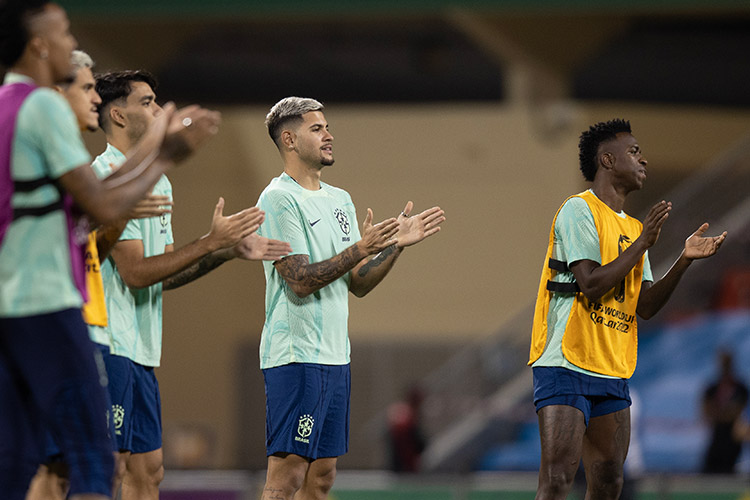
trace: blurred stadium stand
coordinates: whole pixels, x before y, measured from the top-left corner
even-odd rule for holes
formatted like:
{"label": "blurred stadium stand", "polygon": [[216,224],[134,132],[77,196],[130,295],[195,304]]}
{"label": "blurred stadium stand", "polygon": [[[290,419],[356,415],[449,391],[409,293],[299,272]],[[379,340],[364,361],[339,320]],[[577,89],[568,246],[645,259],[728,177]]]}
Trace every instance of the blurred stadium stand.
{"label": "blurred stadium stand", "polygon": [[[745,0],[634,0],[626,1],[562,0],[376,0],[305,2],[301,1],[237,0],[214,1],[152,0],[112,2],[69,0],[63,3],[75,19],[75,27],[84,46],[109,48],[102,54],[93,49],[94,57],[108,67],[148,66],[162,80],[163,97],[185,103],[199,100],[216,104],[267,103],[293,91],[315,95],[325,102],[425,102],[501,100],[515,92],[528,93],[532,99],[568,96],[583,100],[615,100],[733,106],[750,106],[745,84],[750,78],[750,66],[743,63],[750,48],[750,7]],[[520,86],[508,67],[530,72]],[[138,44],[159,38],[159,51]]]}

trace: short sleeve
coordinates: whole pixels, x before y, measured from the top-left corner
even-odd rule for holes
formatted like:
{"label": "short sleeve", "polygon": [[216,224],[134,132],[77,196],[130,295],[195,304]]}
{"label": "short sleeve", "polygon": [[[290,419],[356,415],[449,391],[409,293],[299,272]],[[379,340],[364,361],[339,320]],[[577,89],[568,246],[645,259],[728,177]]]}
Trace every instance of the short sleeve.
{"label": "short sleeve", "polygon": [[558,255],[569,265],[579,260],[591,260],[601,264],[601,255],[599,237],[592,213],[585,200],[579,197],[572,197],[566,201],[559,211],[555,224],[555,245],[559,247]]}
{"label": "short sleeve", "polygon": [[290,255],[301,254],[310,255],[311,251],[308,245],[300,212],[295,201],[291,195],[278,190],[265,192],[259,201],[259,207],[266,213],[266,217],[259,231],[260,235],[272,239],[288,242],[292,249]]}
{"label": "short sleeve", "polygon": [[49,174],[52,178],[58,178],[68,172],[82,165],[90,163],[91,158],[83,143],[78,125],[74,114],[64,97],[50,89],[43,88],[33,92],[24,104],[24,123],[18,125],[28,129],[29,134],[45,156],[45,160],[50,169]]}
{"label": "short sleeve", "polygon": [[145,220],[146,219],[130,219],[127,223],[118,241],[131,240],[143,240],[144,229],[142,226]]}
{"label": "short sleeve", "polygon": [[109,176],[112,171],[112,167],[106,163],[106,159],[103,155],[99,155],[94,161],[91,166],[95,174],[99,179],[103,179]]}
{"label": "short sleeve", "polygon": [[351,220],[355,221],[355,223],[351,225],[351,231],[350,235],[351,239],[351,243],[355,243],[361,239],[361,235],[359,229],[359,222],[357,218],[356,210],[352,200],[349,194],[347,192],[347,201],[346,210],[351,214]]}
{"label": "short sleeve", "polygon": [[644,255],[644,261],[642,277],[642,281],[648,281],[652,282],[654,281],[650,264],[649,255],[647,250]]}

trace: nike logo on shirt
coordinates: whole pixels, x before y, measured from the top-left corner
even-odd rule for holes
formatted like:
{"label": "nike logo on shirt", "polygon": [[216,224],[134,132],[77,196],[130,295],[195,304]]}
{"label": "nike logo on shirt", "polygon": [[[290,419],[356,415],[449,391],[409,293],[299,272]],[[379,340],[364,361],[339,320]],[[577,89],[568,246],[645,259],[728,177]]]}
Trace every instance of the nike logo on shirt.
{"label": "nike logo on shirt", "polygon": [[315,221],[308,221],[310,225],[310,227],[312,227],[320,221],[322,219],[318,219]]}

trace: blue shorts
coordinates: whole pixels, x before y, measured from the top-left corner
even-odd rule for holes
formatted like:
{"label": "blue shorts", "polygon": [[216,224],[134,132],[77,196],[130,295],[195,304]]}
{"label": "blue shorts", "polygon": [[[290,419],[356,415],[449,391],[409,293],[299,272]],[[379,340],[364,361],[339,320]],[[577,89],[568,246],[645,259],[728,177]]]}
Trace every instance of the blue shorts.
{"label": "blue shorts", "polygon": [[154,368],[141,365],[125,357],[111,354],[103,357],[109,380],[109,391],[111,402],[111,410],[109,414],[113,424],[116,447],[120,452],[144,453],[156,450],[162,447],[162,429],[160,396],[158,382],[155,376]]}
{"label": "blue shorts", "polygon": [[294,363],[263,370],[266,398],[266,448],[268,456],[279,453],[290,453],[311,459],[338,457],[348,452],[351,377],[349,365],[326,365],[302,363]]}
{"label": "blue shorts", "polygon": [[[0,318],[0,394],[0,489],[5,499],[23,499],[28,487],[26,465],[30,456],[35,456],[38,464],[43,460],[43,429],[49,429],[62,451],[70,471],[70,495],[86,493],[110,495],[114,468],[113,446],[108,433],[106,419],[106,375],[95,360],[96,349],[90,339],[79,308],[52,313],[18,318]],[[12,465],[13,460],[18,460],[22,471]],[[18,421],[27,421],[28,427],[18,425]],[[25,481],[26,485],[21,489],[20,483]]]}
{"label": "blue shorts", "polygon": [[591,418],[613,413],[629,407],[631,403],[627,379],[612,379],[592,376],[573,371],[562,367],[533,367],[534,402],[537,412],[545,406],[554,405],[560,405],[573,406],[582,412],[587,426]]}
{"label": "blue shorts", "polygon": [[[51,464],[59,462],[64,462],[63,452],[50,431],[47,428],[44,432],[44,464]],[[94,343],[96,349],[94,353],[97,365],[101,367],[101,369],[106,371],[104,367],[104,356],[109,355],[109,347],[98,343]],[[109,410],[106,411],[106,420],[109,427],[109,435],[113,448],[115,452],[115,443],[113,439],[114,433],[114,428],[109,414]],[[108,409],[111,407],[108,390],[105,391],[106,405]]]}

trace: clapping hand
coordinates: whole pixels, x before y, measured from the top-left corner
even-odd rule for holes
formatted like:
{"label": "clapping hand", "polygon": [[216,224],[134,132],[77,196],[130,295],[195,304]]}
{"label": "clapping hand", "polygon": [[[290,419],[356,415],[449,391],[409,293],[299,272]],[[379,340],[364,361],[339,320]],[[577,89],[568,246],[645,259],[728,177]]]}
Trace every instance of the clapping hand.
{"label": "clapping hand", "polygon": [[361,245],[364,249],[367,255],[375,254],[398,242],[395,237],[398,230],[399,223],[396,218],[390,218],[374,225],[372,224],[373,216],[372,210],[368,207],[366,216],[362,226],[362,238],[357,244]]}
{"label": "clapping hand", "polygon": [[397,241],[399,247],[405,247],[413,245],[440,231],[440,224],[446,220],[443,210],[439,207],[433,207],[422,212],[414,216],[410,216],[413,206],[413,201],[408,201],[404,209],[398,217],[398,225]]}
{"label": "clapping hand", "polygon": [[265,212],[261,211],[258,207],[251,207],[229,216],[223,216],[224,200],[221,196],[215,208],[210,231],[205,237],[210,240],[215,250],[229,248],[239,244],[242,239],[254,232],[259,228],[265,217]]}
{"label": "clapping hand", "polygon": [[127,219],[136,219],[156,217],[172,212],[173,203],[169,198],[169,196],[148,194],[131,209],[127,216]]}
{"label": "clapping hand", "polygon": [[708,223],[704,223],[689,237],[685,240],[685,248],[683,253],[684,257],[692,260],[704,258],[711,256],[716,253],[726,238],[727,232],[725,231],[718,236],[710,237],[704,237],[703,235],[710,225]]}
{"label": "clapping hand", "polygon": [[672,202],[661,201],[651,208],[643,223],[643,228],[640,237],[647,248],[649,248],[655,244],[659,237],[661,229],[667,219],[672,208]]}
{"label": "clapping hand", "polygon": [[292,249],[289,243],[277,240],[273,240],[259,235],[256,233],[252,233],[241,240],[234,248],[235,257],[247,260],[259,260],[276,261],[284,257],[290,253]]}
{"label": "clapping hand", "polygon": [[168,122],[160,154],[170,160],[178,163],[187,158],[208,139],[218,133],[221,116],[219,112],[208,110],[196,105],[192,105],[178,110],[174,110],[174,105],[170,103],[164,107]]}

